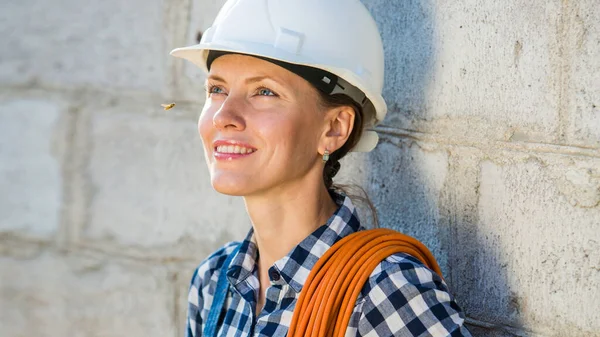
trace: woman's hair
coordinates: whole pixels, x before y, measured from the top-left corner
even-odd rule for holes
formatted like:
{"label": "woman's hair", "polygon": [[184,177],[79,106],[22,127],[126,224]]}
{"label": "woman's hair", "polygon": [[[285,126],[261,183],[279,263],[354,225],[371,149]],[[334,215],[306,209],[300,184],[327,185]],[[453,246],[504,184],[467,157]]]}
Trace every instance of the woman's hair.
{"label": "woman's hair", "polygon": [[[338,172],[341,166],[339,161],[350,152],[360,139],[363,133],[365,127],[364,123],[365,119],[363,108],[355,101],[347,95],[339,94],[328,95],[317,89],[321,106],[327,109],[349,106],[354,109],[355,115],[353,129],[346,142],[343,146],[329,155],[329,159],[325,164],[323,172],[323,177],[327,190],[331,189],[341,191],[352,199],[361,202],[367,206],[371,213],[374,226],[378,227],[378,219],[376,210],[365,190],[358,186],[339,185],[333,183],[333,178]],[[358,190],[353,194],[351,191]]]}

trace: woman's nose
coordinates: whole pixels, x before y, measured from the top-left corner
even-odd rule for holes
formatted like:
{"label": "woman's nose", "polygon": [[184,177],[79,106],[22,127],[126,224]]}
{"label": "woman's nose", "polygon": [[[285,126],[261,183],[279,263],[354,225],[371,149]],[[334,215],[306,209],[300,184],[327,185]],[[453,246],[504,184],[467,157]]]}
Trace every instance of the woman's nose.
{"label": "woman's nose", "polygon": [[241,131],[241,130],[245,129],[245,121],[243,115],[244,104],[242,99],[231,95],[229,95],[213,116],[213,126],[220,130],[224,130],[228,129]]}

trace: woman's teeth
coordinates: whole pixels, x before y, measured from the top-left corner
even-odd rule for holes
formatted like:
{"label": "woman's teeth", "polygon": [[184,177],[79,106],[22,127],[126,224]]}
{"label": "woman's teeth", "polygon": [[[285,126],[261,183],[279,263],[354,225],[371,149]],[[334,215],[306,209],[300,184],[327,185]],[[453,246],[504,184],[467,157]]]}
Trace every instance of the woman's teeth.
{"label": "woman's teeth", "polygon": [[236,145],[220,145],[222,146],[217,146],[216,150],[218,153],[235,154],[249,154],[254,152],[256,150],[244,147],[243,147]]}

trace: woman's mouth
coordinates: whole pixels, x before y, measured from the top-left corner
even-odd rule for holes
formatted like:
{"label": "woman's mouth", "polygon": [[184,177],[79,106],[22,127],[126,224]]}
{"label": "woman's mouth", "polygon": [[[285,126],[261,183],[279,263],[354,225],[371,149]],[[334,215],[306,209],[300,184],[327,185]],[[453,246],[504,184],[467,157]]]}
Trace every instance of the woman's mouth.
{"label": "woman's mouth", "polygon": [[214,149],[214,157],[219,160],[231,160],[248,156],[257,151],[256,149],[246,145],[242,144],[220,143],[222,144],[215,144]]}
{"label": "woman's mouth", "polygon": [[250,154],[254,152],[255,150],[251,148],[243,147],[245,146],[233,145],[220,145],[222,146],[217,146],[215,150],[216,153],[227,154]]}

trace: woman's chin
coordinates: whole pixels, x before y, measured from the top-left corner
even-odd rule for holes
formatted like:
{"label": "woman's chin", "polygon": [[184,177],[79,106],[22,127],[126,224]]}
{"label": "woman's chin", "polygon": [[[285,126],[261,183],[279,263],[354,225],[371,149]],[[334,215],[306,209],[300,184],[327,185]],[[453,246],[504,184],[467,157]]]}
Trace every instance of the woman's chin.
{"label": "woman's chin", "polygon": [[248,184],[248,180],[240,177],[228,177],[224,175],[213,175],[211,181],[212,186],[217,192],[228,195],[237,196],[241,196],[248,195],[250,191]]}

